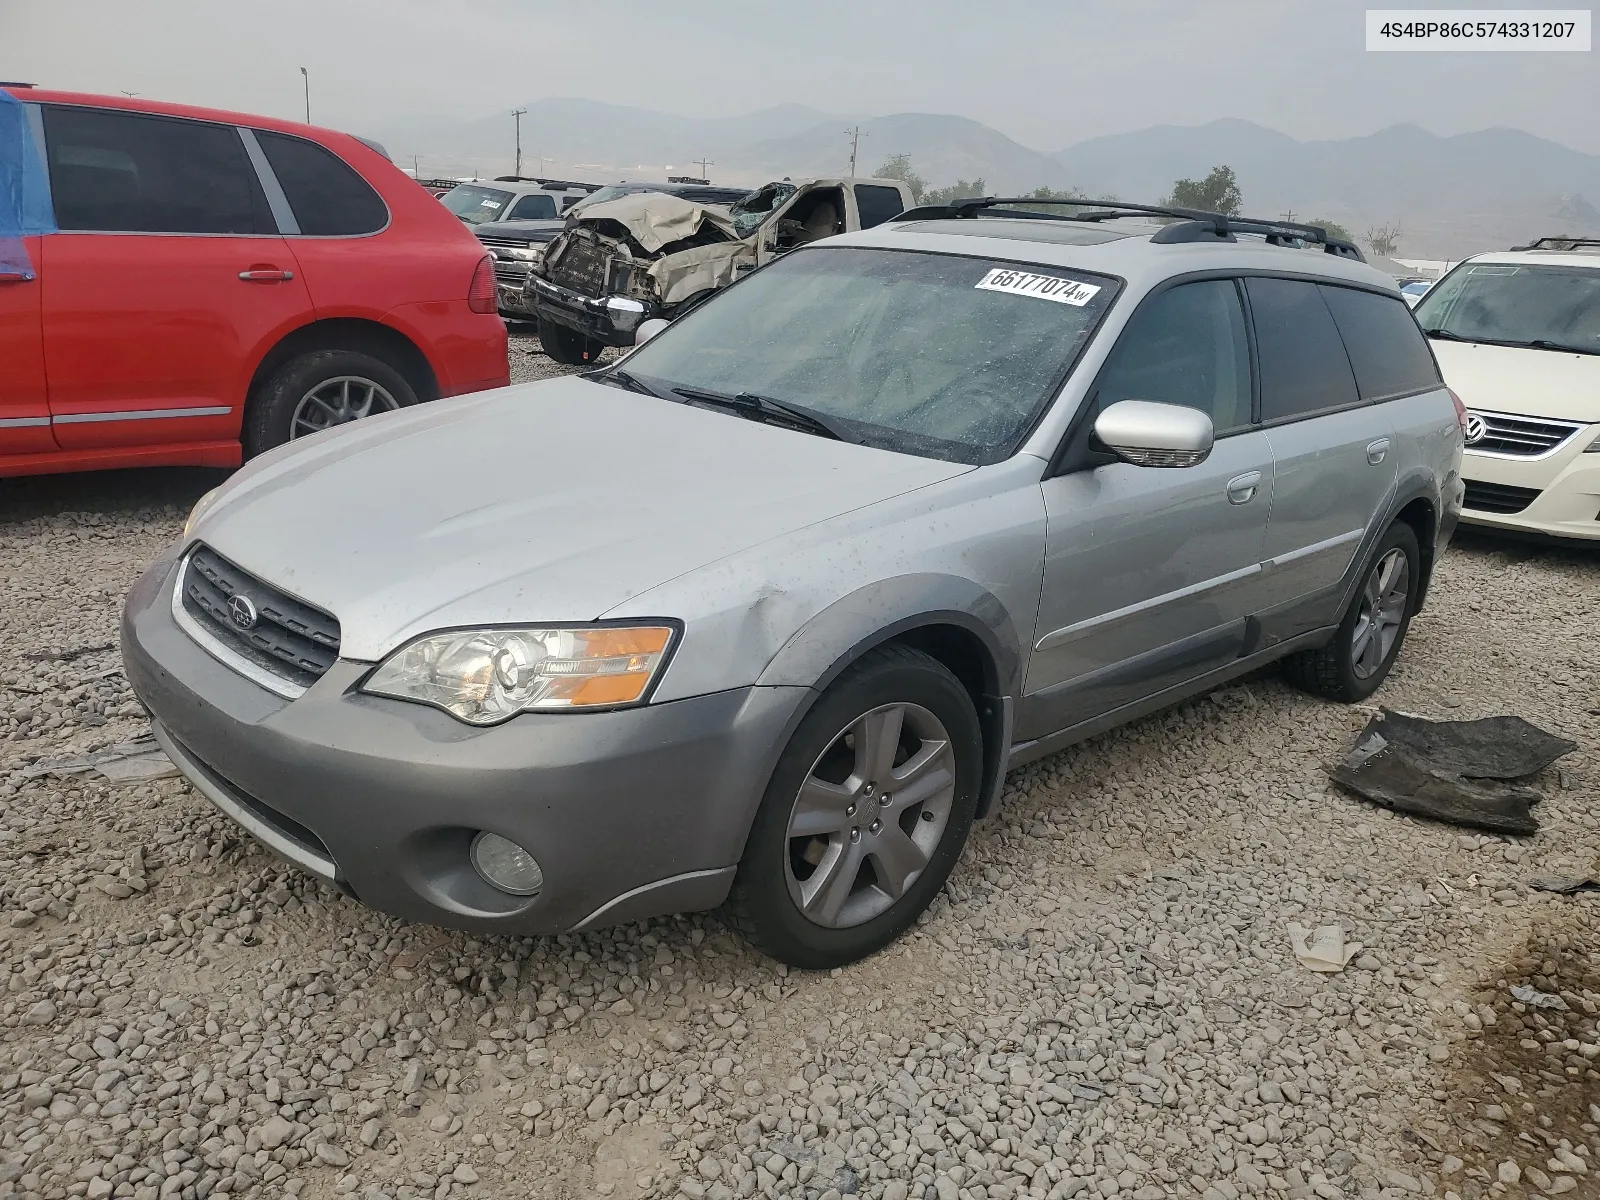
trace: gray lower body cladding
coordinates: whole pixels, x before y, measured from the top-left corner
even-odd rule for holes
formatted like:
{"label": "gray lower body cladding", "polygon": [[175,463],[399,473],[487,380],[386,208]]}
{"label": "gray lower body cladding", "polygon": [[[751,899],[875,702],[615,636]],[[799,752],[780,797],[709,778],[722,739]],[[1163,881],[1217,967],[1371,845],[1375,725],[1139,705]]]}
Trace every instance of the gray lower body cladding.
{"label": "gray lower body cladding", "polygon": [[[752,687],[610,713],[527,714],[490,729],[471,728],[429,707],[361,695],[355,688],[371,666],[341,660],[300,697],[289,702],[252,683],[201,649],[173,620],[170,602],[173,561],[167,558],[149,570],[128,596],[121,629],[125,671],[188,778],[226,812],[275,851],[339,885],[364,904],[402,918],[483,932],[549,934],[716,906],[724,898],[774,762],[812,692],[798,687]],[[471,867],[467,849],[480,829],[506,836],[531,852],[544,869],[544,886],[536,897],[514,897],[488,886]]]}

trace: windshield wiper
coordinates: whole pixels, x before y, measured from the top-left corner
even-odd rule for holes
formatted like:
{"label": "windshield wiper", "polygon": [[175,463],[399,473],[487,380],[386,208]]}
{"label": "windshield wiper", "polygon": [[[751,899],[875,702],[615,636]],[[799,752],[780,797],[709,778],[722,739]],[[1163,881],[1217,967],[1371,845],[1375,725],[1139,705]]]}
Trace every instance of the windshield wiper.
{"label": "windshield wiper", "polygon": [[599,382],[606,382],[640,394],[661,398],[659,393],[628,372],[618,367],[611,368],[591,373],[587,376]]}
{"label": "windshield wiper", "polygon": [[1440,327],[1425,328],[1422,330],[1426,336],[1432,338],[1462,342],[1473,342],[1479,340],[1466,338]]}
{"label": "windshield wiper", "polygon": [[771,423],[788,424],[807,432],[835,440],[859,442],[828,418],[810,409],[749,392],[728,395],[691,387],[676,386],[671,389],[677,395],[693,401],[734,411],[751,418]]}
{"label": "windshield wiper", "polygon": [[1507,344],[1543,350],[1590,355],[1600,354],[1600,349],[1588,349],[1556,342],[1546,339],[1535,339],[1525,342]]}

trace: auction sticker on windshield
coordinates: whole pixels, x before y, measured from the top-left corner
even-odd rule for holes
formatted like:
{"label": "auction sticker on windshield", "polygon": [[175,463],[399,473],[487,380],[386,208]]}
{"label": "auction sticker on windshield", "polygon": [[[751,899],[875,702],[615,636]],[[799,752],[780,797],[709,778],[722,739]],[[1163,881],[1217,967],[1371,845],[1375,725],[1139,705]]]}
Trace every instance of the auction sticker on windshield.
{"label": "auction sticker on windshield", "polygon": [[1060,277],[1036,274],[1003,268],[991,269],[977,284],[975,288],[1036,297],[1076,306],[1084,306],[1102,289],[1098,286]]}

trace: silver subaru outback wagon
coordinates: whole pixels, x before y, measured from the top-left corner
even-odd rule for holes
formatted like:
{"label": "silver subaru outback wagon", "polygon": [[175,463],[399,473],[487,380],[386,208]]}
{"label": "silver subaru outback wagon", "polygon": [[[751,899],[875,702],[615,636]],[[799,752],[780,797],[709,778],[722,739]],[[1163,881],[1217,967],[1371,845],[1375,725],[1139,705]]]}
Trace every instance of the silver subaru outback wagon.
{"label": "silver subaru outback wagon", "polygon": [[1066,212],[1054,220],[985,201],[914,211],[892,225],[815,244],[758,270],[600,371],[404,410],[298,441],[257,459],[198,504],[181,539],[128,596],[122,628],[126,669],[164,747],[198,791],[274,851],[367,904],[405,918],[486,932],[563,933],[720,905],[754,943],[791,964],[814,969],[849,962],[890,942],[930,903],[1011,768],[1279,659],[1294,683],[1336,701],[1366,698],[1389,672],[1460,511],[1461,414],[1395,285],[1320,231],[1192,213]]}

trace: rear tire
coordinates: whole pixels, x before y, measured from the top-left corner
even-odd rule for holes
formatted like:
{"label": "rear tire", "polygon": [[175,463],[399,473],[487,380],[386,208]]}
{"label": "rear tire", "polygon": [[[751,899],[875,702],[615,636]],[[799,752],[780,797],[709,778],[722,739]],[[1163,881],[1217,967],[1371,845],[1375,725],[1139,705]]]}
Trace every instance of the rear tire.
{"label": "rear tire", "polygon": [[1385,680],[1401,650],[1421,589],[1421,558],[1415,532],[1407,523],[1395,520],[1380,539],[1363,572],[1362,581],[1332,640],[1322,648],[1300,652],[1284,660],[1284,676],[1292,685],[1310,693],[1346,703],[1360,702],[1372,695]]}
{"label": "rear tire", "polygon": [[928,907],[956,864],[974,819],[982,775],[983,735],[972,699],[956,677],[936,659],[907,646],[889,645],[870,652],[837,679],[804,717],[781,755],[754,821],[725,911],[729,922],[760,950],[796,968],[825,969],[857,961],[893,941]]}
{"label": "rear tire", "polygon": [[279,365],[258,386],[248,403],[241,433],[246,460],[300,436],[382,412],[415,405],[420,400],[410,382],[393,365],[367,352],[331,349],[303,353]]}
{"label": "rear tire", "polygon": [[605,344],[545,318],[539,318],[537,323],[541,343],[546,353],[552,360],[565,365],[580,366],[590,364],[597,360],[605,348]]}

